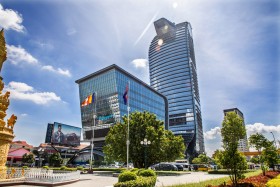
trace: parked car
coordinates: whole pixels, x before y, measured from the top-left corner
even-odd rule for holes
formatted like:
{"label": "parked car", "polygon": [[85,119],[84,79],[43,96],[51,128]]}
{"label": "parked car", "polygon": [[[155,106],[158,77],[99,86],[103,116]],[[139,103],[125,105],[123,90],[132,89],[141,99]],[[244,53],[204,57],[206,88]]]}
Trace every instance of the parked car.
{"label": "parked car", "polygon": [[[184,167],[183,168],[183,171],[191,171],[191,167],[190,164],[186,163],[179,163],[175,162],[177,163],[173,163],[178,169],[178,171],[182,171],[181,167],[180,166]],[[177,165],[179,165],[180,169],[179,169]]]}
{"label": "parked car", "polygon": [[187,171],[191,171],[192,169],[190,168],[192,168],[190,164],[186,163],[180,163],[183,165],[184,169],[182,170]]}
{"label": "parked car", "polygon": [[205,164],[192,164],[193,170],[198,171],[208,171],[208,166]]}
{"label": "parked car", "polygon": [[174,164],[178,169],[178,171],[183,171],[184,169],[183,165],[178,163],[174,163]]}
{"label": "parked car", "polygon": [[107,167],[110,168],[120,168],[120,166],[113,164],[111,164]]}
{"label": "parked car", "polygon": [[156,164],[152,166],[151,165],[151,169],[158,171],[178,171],[178,169],[174,164],[166,163],[160,163]]}

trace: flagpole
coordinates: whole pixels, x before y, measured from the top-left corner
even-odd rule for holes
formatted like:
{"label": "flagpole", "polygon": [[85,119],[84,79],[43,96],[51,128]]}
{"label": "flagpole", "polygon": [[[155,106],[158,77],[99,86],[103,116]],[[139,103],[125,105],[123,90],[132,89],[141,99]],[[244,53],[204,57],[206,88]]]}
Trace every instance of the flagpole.
{"label": "flagpole", "polygon": [[129,110],[130,112],[129,102],[130,98],[128,96],[129,96],[130,85],[130,81],[128,81],[128,87],[127,98],[128,98],[127,101],[127,105],[128,119],[128,123],[127,138],[127,171],[129,168],[128,166],[129,162],[129,143],[130,145],[129,136]]}
{"label": "flagpole", "polygon": [[93,119],[92,135],[91,142],[91,147],[90,162],[90,169],[92,172],[92,164],[93,156],[94,140],[94,129],[95,125],[96,111],[96,106],[97,96],[97,92],[94,92],[94,102],[93,100],[94,104]]}

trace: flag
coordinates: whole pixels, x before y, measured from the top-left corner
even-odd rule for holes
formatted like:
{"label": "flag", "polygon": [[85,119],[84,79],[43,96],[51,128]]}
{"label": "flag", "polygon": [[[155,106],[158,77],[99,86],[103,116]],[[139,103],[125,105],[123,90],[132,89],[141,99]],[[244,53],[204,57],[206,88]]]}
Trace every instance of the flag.
{"label": "flag", "polygon": [[128,99],[128,85],[126,85],[126,88],[124,94],[123,93],[124,104],[127,105]]}
{"label": "flag", "polygon": [[86,106],[92,103],[94,103],[94,93],[86,97],[86,99],[82,102],[81,106],[84,107],[82,106]]}

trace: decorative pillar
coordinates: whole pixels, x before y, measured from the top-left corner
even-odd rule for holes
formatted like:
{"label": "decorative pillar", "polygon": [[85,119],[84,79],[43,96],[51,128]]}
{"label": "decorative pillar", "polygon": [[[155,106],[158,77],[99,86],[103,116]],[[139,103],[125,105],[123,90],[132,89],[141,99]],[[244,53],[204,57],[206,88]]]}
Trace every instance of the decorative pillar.
{"label": "decorative pillar", "polygon": [[[6,110],[8,109],[10,92],[2,93],[4,86],[3,79],[0,75],[0,180],[6,179],[6,166],[5,166],[7,159],[10,144],[15,136],[13,130],[15,122],[16,123],[17,118],[14,114],[7,120],[7,124],[4,120],[4,119],[6,115]],[[4,32],[3,28],[0,32],[0,71],[1,73],[2,66],[7,57],[5,42],[4,33]]]}

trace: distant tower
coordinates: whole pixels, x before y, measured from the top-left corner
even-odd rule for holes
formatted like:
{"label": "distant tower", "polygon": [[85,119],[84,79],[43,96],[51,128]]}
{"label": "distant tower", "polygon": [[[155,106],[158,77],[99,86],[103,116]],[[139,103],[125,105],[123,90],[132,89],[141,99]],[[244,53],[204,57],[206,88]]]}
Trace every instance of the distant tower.
{"label": "distant tower", "polygon": [[[249,151],[248,146],[247,137],[247,133],[245,133],[244,139],[241,139],[239,140],[238,149],[240,152],[247,152]],[[238,108],[233,108],[229,109],[225,109],[224,111],[224,115],[225,117],[227,113],[230,112],[235,112],[241,119],[242,117],[243,123],[244,127],[245,126],[245,122],[243,114]]]}
{"label": "distant tower", "polygon": [[153,39],[150,45],[149,52],[149,60],[150,82],[153,88],[167,97],[168,101],[169,123],[169,129],[176,135],[182,135],[187,149],[186,152],[186,156],[194,156],[205,152],[204,143],[201,112],[199,92],[198,85],[196,63],[193,42],[192,29],[189,22],[185,22],[177,24],[171,22],[164,18],[162,18],[154,22],[155,29],[157,34]]}

